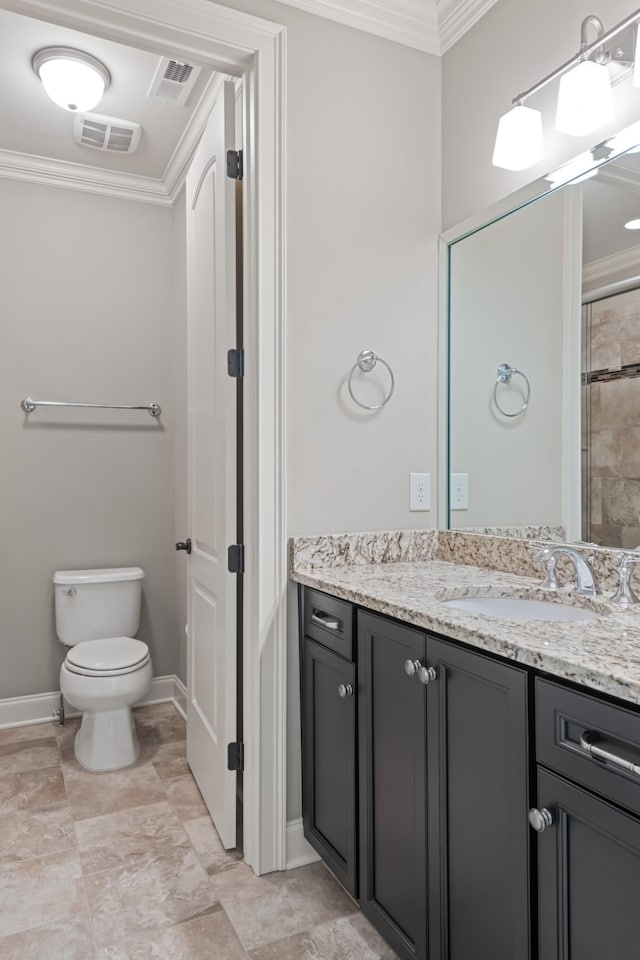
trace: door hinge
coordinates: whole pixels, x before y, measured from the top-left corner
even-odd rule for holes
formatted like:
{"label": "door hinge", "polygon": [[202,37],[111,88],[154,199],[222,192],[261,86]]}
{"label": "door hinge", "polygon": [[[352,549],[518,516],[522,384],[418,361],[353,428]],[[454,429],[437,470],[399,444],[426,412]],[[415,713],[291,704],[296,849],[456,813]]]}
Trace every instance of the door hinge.
{"label": "door hinge", "polygon": [[227,150],[227,176],[232,179],[237,180],[243,180],[243,151]]}
{"label": "door hinge", "polygon": [[229,771],[244,771],[244,744],[240,741],[236,741],[228,744],[228,752],[227,765]]}
{"label": "door hinge", "polygon": [[227,356],[228,376],[236,378],[244,376],[244,349],[240,348],[229,349]]}
{"label": "door hinge", "polygon": [[231,573],[245,573],[244,552],[244,544],[235,544],[228,547],[228,571]]}

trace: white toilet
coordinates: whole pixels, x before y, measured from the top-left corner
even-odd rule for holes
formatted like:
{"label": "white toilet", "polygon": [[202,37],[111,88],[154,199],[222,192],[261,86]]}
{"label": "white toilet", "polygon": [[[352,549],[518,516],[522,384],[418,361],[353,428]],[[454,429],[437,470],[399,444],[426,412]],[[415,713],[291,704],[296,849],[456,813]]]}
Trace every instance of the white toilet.
{"label": "white toilet", "polygon": [[130,707],[146,696],[152,682],[152,668],[148,646],[133,637],[139,628],[143,573],[140,567],[58,571],[53,576],[55,596],[56,630],[59,640],[70,649],[60,670],[60,688],[66,700],[83,713],[82,722],[75,740],[75,756],[84,767],[92,771],[116,770],[134,763],[140,754]]}

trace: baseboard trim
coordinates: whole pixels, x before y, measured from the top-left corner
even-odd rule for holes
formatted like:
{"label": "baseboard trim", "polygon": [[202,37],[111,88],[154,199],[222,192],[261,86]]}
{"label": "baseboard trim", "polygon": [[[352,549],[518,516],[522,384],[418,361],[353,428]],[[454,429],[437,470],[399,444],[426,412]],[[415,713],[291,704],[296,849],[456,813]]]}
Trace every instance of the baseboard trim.
{"label": "baseboard trim", "polygon": [[[56,718],[60,703],[60,691],[0,700],[0,729],[4,728],[48,722]],[[138,705],[149,705],[155,703],[172,702],[180,714],[186,718],[186,689],[177,676],[172,675],[153,678],[149,693]],[[65,703],[65,716],[70,717],[79,715]]]}
{"label": "baseboard trim", "polygon": [[286,822],[286,869],[289,870],[315,862],[321,859],[304,837],[302,818]]}

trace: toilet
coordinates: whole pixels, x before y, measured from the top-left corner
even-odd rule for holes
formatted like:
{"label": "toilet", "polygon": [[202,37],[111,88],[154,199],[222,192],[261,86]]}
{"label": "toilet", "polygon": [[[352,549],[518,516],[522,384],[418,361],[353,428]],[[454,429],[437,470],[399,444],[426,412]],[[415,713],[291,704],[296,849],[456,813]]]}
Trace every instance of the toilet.
{"label": "toilet", "polygon": [[149,650],[145,643],[134,638],[140,623],[143,570],[138,567],[59,571],[53,574],[55,601],[56,632],[60,642],[69,648],[60,672],[60,687],[65,700],[83,714],[80,728],[75,739],[75,757],[90,772],[114,770],[134,764],[139,754],[140,747],[136,736],[131,707],[143,698],[151,686],[152,668]]}

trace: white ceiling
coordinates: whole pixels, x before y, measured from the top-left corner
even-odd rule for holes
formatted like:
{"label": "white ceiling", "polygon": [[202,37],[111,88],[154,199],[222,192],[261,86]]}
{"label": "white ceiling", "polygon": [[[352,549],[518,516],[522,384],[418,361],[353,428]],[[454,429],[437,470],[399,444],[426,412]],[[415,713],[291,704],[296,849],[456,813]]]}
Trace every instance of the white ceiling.
{"label": "white ceiling", "polygon": [[[146,97],[161,59],[158,55],[0,9],[0,88],[3,92],[0,102],[0,149],[5,165],[28,167],[34,158],[44,158],[55,163],[87,166],[94,170],[111,172],[131,178],[148,178],[153,181],[162,181],[177,153],[191,150],[200,131],[192,129],[195,112],[213,81],[212,71],[203,65],[185,107]],[[136,122],[142,126],[141,142],[135,153],[122,155],[98,150],[76,143],[72,134],[74,115],[56,106],[47,96],[31,65],[32,56],[38,49],[53,45],[72,46],[94,55],[105,64],[111,73],[112,82],[94,113]],[[166,56],[176,56],[167,49]]]}

